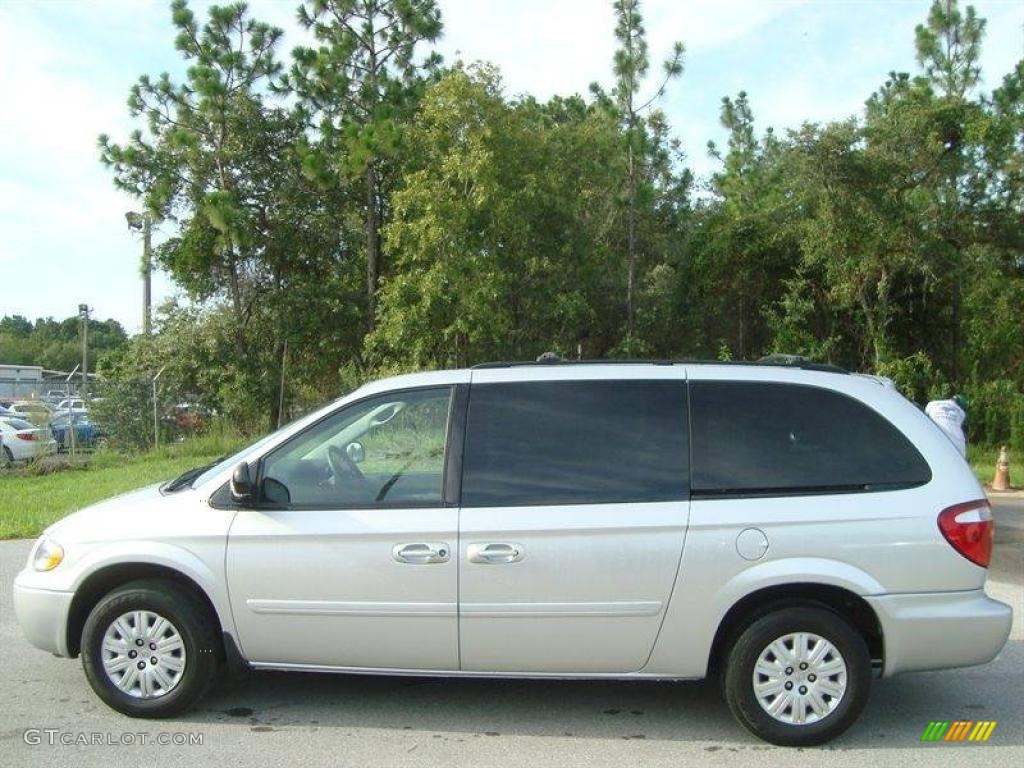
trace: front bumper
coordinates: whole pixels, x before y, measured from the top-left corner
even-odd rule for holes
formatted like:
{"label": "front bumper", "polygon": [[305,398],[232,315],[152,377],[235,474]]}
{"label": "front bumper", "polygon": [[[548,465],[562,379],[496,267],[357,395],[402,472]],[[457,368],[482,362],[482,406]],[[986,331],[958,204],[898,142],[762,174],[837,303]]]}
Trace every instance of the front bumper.
{"label": "front bumper", "polygon": [[24,584],[25,577],[22,573],[15,580],[13,598],[15,615],[28,641],[36,647],[60,656],[68,656],[67,637],[67,624],[73,593],[36,588]]}
{"label": "front bumper", "polygon": [[963,592],[885,595],[865,598],[875,611],[880,621],[884,639],[884,659],[883,676],[887,677],[901,672],[933,670],[984,664],[992,660],[1005,645],[1011,631],[1012,609],[1008,605],[990,598],[981,589]]}

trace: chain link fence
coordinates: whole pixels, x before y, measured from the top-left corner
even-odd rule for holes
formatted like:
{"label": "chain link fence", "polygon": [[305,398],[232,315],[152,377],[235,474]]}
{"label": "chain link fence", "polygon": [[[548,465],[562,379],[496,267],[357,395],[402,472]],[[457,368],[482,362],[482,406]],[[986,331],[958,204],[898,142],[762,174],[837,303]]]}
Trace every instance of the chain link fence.
{"label": "chain link fence", "polygon": [[90,407],[94,421],[101,426],[110,447],[116,451],[137,452],[203,433],[210,415],[194,400],[175,390],[173,386],[149,379],[122,379],[98,381],[94,393],[95,398]]}

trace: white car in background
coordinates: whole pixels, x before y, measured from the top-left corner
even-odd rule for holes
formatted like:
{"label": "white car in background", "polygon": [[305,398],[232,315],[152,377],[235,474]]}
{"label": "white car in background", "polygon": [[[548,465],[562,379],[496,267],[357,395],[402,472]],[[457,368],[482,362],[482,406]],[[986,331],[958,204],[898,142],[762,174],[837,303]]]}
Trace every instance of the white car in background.
{"label": "white car in background", "polygon": [[56,405],[68,397],[68,393],[66,391],[58,389],[51,389],[42,395],[40,399],[49,404],[54,406]]}
{"label": "white car in background", "polygon": [[87,407],[86,402],[80,398],[62,399],[56,407],[56,412],[65,412],[69,410],[73,412],[87,412]]}
{"label": "white car in background", "polygon": [[44,402],[33,400],[27,400],[13,402],[8,408],[11,413],[16,415],[20,418],[38,425],[44,425],[52,418],[53,412],[53,408]]}
{"label": "white car in background", "polygon": [[0,461],[4,466],[9,466],[15,462],[31,460],[55,453],[57,449],[57,445],[48,428],[36,426],[30,422],[20,418],[0,417],[0,434],[2,434],[2,447]]}

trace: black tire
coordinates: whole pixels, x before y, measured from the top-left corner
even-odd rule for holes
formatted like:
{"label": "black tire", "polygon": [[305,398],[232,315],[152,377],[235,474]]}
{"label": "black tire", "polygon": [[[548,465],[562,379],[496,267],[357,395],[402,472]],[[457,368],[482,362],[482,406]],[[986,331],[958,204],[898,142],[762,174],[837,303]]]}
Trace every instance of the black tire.
{"label": "black tire", "polygon": [[[154,579],[130,582],[110,592],[99,601],[89,615],[82,633],[82,662],[87,679],[95,692],[107,705],[126,715],[143,718],[161,718],[174,716],[188,709],[201,699],[215,679],[223,653],[216,618],[210,615],[209,609],[188,589],[167,580]],[[180,678],[166,693],[149,699],[135,697],[119,689],[104,670],[102,643],[108,627],[120,616],[134,610],[151,611],[167,619],[178,630],[184,647],[185,663]]]}
{"label": "black tire", "polygon": [[[729,650],[723,685],[726,701],[735,718],[754,735],[761,739],[780,746],[807,746],[825,743],[845,732],[859,716],[867,701],[871,682],[871,662],[866,644],[862,636],[842,617],[828,609],[809,606],[780,608],[754,621],[739,636]],[[804,724],[790,724],[776,719],[763,709],[755,694],[753,679],[755,666],[761,653],[776,639],[795,632],[810,632],[824,638],[836,648],[846,663],[847,687],[833,710],[816,722]]]}
{"label": "black tire", "polygon": [[3,446],[3,459],[2,466],[5,468],[9,468],[13,467],[14,463],[13,453],[11,451],[7,446]]}

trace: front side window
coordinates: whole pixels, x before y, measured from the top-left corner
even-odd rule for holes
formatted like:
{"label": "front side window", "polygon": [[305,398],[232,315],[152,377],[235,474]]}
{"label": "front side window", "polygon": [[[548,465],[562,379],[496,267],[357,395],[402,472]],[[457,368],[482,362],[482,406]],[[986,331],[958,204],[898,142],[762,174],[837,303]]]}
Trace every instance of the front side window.
{"label": "front side window", "polygon": [[452,388],[401,391],[369,398],[347,407],[309,428],[268,455],[263,462],[261,486],[263,501],[271,505],[294,508],[372,507],[377,506],[437,506],[441,505],[447,429]]}
{"label": "front side window", "polygon": [[930,468],[910,441],[881,415],[855,399],[835,391],[811,386],[762,382],[697,381],[690,384],[692,431],[692,486],[694,495],[779,494],[806,492],[842,492],[880,490],[924,484],[931,479]]}
{"label": "front side window", "polygon": [[600,380],[477,384],[471,387],[463,465],[462,503],[466,506],[506,506],[670,501],[687,498],[688,448],[685,384],[680,381]]}

